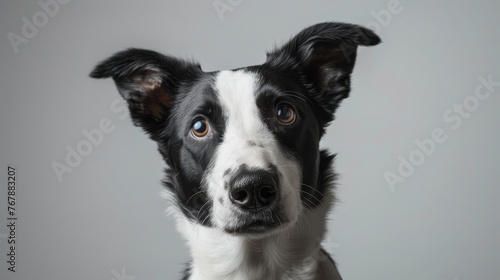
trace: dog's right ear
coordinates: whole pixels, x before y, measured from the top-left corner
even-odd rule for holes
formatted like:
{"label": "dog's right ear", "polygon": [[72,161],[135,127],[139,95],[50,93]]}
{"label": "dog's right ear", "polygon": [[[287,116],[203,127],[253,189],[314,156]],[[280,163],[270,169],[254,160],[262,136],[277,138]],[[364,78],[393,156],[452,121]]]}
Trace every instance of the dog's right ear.
{"label": "dog's right ear", "polygon": [[150,50],[134,49],[130,49],[119,52],[98,64],[90,74],[91,78],[107,78],[112,77],[115,82],[121,96],[127,101],[132,119],[135,125],[144,129],[150,136],[155,141],[160,131],[164,128],[170,109],[174,104],[176,96],[180,85],[184,82],[195,79],[202,73],[201,67],[197,64],[161,54]]}

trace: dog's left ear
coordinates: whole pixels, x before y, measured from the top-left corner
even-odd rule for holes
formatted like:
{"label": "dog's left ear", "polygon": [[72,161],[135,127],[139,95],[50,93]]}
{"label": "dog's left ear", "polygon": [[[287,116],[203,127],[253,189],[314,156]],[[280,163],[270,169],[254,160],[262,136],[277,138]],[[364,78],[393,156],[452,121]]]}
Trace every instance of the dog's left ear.
{"label": "dog's left ear", "polygon": [[117,53],[97,65],[91,73],[90,76],[94,78],[105,78],[112,77],[115,82],[121,96],[127,101],[133,123],[146,131],[153,140],[157,140],[160,131],[164,128],[170,112],[175,103],[179,90],[183,83],[194,80],[203,72],[198,64],[175,58],[171,56],[161,54],[153,51],[141,49],[129,49]]}
{"label": "dog's left ear", "polygon": [[292,69],[298,70],[306,88],[322,110],[322,119],[327,123],[333,120],[333,115],[341,100],[347,97],[350,90],[350,77],[355,63],[357,46],[373,46],[381,42],[380,38],[372,31],[363,27],[350,24],[327,22],[314,25],[303,30],[283,46],[267,54],[266,64],[278,70],[286,71]]}

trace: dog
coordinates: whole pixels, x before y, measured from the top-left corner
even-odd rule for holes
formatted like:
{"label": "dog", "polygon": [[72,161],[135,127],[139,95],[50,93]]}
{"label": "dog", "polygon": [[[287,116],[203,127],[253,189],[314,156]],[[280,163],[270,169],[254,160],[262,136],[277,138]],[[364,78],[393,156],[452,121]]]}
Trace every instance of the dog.
{"label": "dog", "polygon": [[333,170],[334,155],[318,146],[341,101],[349,95],[352,73],[356,58],[357,46],[375,46],[382,41],[373,31],[353,24],[325,22],[304,29],[282,46],[267,53],[267,59],[263,64],[230,70],[204,72],[198,63],[143,49],[128,49],[117,53],[98,64],[89,75],[94,78],[113,78],[120,94],[127,102],[133,123],[144,130],[157,145],[165,163],[164,196],[171,201],[170,211],[175,219],[177,229],[187,241],[192,260],[184,271],[183,280],[234,279],[248,280],[265,279],[301,279],[330,280],[341,279],[335,263],[320,244],[325,233],[327,216],[335,200],[334,187],[336,175]]}

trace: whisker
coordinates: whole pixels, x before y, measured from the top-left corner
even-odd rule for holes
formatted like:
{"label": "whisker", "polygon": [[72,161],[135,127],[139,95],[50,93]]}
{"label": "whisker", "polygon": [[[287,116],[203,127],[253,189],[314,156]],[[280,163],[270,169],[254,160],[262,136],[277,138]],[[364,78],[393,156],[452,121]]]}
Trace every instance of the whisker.
{"label": "whisker", "polygon": [[205,225],[205,221],[208,219],[211,220],[209,219],[210,217],[209,213],[207,213],[206,216],[202,222],[201,225]]}
{"label": "whisker", "polygon": [[[317,203],[321,203],[321,200],[316,197],[312,194],[302,190],[300,190],[300,192],[311,196],[312,197],[317,201],[319,202]],[[306,197],[302,197],[303,199],[307,199]],[[313,202],[308,199],[310,203],[311,201],[311,203]]]}
{"label": "whisker", "polygon": [[199,220],[199,215],[200,215],[203,208],[207,205],[208,205],[209,201],[205,202],[199,210],[197,216],[197,220]]}
{"label": "whisker", "polygon": [[188,204],[191,199],[198,194],[205,192],[207,191],[205,190],[201,190],[203,191],[199,191],[194,194],[187,200],[186,204]]}
{"label": "whisker", "polygon": [[[317,207],[317,204],[305,197],[301,197],[305,200],[302,201],[306,204],[307,207],[308,205],[309,209],[311,209],[315,208],[315,204]],[[320,201],[319,203],[321,203]]]}
{"label": "whisker", "polygon": [[300,185],[303,186],[308,187],[313,190],[315,191],[323,197],[324,197],[324,194],[320,192],[320,191],[309,185],[301,183]]}

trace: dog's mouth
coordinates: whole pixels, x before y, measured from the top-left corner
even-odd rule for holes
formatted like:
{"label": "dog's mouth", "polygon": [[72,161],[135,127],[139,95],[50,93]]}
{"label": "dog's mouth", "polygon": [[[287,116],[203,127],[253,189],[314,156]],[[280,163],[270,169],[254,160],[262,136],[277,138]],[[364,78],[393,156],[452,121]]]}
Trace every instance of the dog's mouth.
{"label": "dog's mouth", "polygon": [[275,223],[274,224],[268,223],[265,221],[254,221],[254,222],[235,227],[229,228],[224,229],[227,233],[240,235],[247,234],[263,234],[279,226],[279,224]]}
{"label": "dog's mouth", "polygon": [[286,219],[280,215],[274,214],[264,216],[260,215],[244,215],[248,217],[240,217],[237,224],[224,228],[224,232],[236,235],[261,235],[266,234],[272,232],[281,227],[286,223]]}

